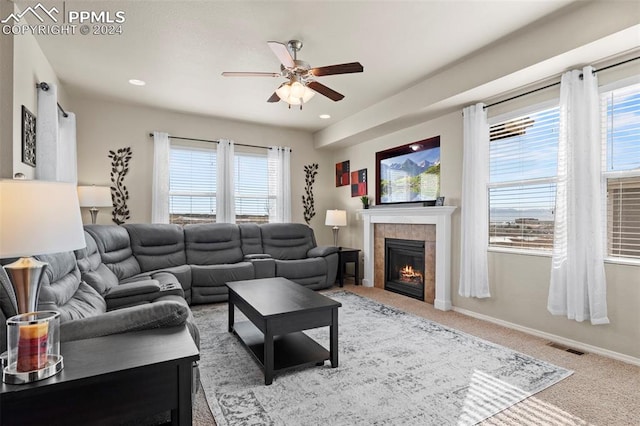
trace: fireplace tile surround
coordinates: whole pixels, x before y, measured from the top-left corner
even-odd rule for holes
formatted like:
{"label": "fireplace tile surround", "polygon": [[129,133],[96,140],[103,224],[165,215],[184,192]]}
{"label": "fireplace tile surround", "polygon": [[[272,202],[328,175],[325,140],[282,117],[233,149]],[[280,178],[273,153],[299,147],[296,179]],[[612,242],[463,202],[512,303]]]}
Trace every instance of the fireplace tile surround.
{"label": "fireplace tile surround", "polygon": [[395,238],[418,239],[425,241],[425,268],[428,272],[425,277],[425,302],[433,303],[435,308],[442,310],[451,310],[451,304],[451,215],[458,208],[454,206],[422,207],[406,207],[378,207],[359,211],[363,218],[364,234],[364,286],[384,288],[384,238]]}
{"label": "fireplace tile surround", "polygon": [[374,226],[374,287],[385,289],[385,265],[386,259],[385,240],[390,238],[395,239],[425,241],[424,272],[424,301],[433,304],[435,297],[435,242],[436,236],[435,229],[435,225],[429,224],[392,224],[376,223]]}

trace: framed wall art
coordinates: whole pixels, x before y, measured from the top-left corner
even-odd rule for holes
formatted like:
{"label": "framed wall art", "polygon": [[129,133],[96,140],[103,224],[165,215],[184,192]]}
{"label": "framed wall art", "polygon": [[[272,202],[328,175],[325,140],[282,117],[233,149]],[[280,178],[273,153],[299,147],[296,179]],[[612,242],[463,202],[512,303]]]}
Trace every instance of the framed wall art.
{"label": "framed wall art", "polygon": [[367,181],[367,169],[360,169],[362,170],[355,171],[351,173],[351,197],[360,197],[368,194]]}
{"label": "framed wall art", "polygon": [[36,167],[36,117],[22,104],[22,162],[33,167]]}
{"label": "framed wall art", "polygon": [[336,187],[346,186],[350,184],[349,176],[350,168],[349,161],[344,161],[336,164]]}
{"label": "framed wall art", "polygon": [[440,136],[430,138],[385,150],[376,153],[376,205],[388,204],[415,203],[434,206],[440,191]]}

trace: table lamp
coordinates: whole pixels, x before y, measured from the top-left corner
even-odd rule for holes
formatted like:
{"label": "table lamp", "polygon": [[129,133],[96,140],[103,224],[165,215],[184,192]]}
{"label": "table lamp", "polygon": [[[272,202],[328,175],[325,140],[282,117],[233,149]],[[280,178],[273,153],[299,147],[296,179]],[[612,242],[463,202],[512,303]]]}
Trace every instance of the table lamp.
{"label": "table lamp", "polygon": [[[60,319],[58,312],[36,312],[42,277],[48,264],[34,259],[31,255],[56,253],[85,247],[85,243],[76,185],[71,183],[30,180],[0,180],[0,258],[20,258],[16,261],[4,266],[15,294],[18,315],[7,319],[8,356],[10,364],[3,370],[3,380],[8,383],[27,383],[54,375],[62,369],[62,356],[50,354],[43,358],[42,349],[56,346],[59,355],[59,337],[57,327],[43,324]],[[35,364],[23,362],[28,359],[36,363],[38,368],[26,370],[24,366]],[[23,369],[16,372],[14,366],[22,361]]]}
{"label": "table lamp", "polygon": [[327,210],[326,214],[325,225],[332,226],[334,241],[334,246],[338,247],[338,237],[339,227],[348,225],[347,224],[346,210]]}
{"label": "table lamp", "polygon": [[98,207],[111,207],[113,206],[110,187],[106,186],[100,186],[93,185],[89,186],[78,186],[79,207],[90,207],[89,211],[91,215],[92,224],[96,224],[97,215],[99,211]]}

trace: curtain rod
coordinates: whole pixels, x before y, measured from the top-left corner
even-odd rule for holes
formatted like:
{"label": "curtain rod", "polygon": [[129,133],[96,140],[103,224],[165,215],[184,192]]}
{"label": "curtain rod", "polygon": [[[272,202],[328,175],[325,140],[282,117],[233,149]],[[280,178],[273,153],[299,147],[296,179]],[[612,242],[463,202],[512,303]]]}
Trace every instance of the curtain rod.
{"label": "curtain rod", "polygon": [[[527,92],[499,101],[493,103],[488,105],[484,106],[485,109],[493,106],[517,99],[524,96],[552,87],[560,85],[560,81],[535,89],[531,90]],[[598,72],[602,71],[622,65],[636,60],[640,59],[640,56],[622,61],[593,71],[594,74]]]}
{"label": "curtain rod", "polygon": [[[44,91],[48,91],[50,87],[46,82],[36,83],[36,87],[41,89]],[[58,110],[59,109],[62,113],[65,118],[69,117],[68,116],[68,113],[65,111],[59,103],[57,103]]]}
{"label": "curtain rod", "polygon": [[[211,140],[194,138],[190,138],[174,136],[167,136],[171,139],[177,139],[191,141],[203,142],[214,143],[219,143],[219,141],[217,140]],[[261,146],[253,145],[246,144],[234,143],[234,145],[246,147],[265,149],[270,149],[270,147]],[[149,136],[152,137],[154,136],[153,133],[149,133]]]}

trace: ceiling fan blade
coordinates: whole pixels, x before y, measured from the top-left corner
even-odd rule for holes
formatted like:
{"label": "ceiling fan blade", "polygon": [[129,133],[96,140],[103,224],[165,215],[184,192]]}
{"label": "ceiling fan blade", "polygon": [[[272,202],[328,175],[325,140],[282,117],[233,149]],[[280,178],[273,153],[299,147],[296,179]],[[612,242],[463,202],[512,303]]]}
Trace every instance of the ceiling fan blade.
{"label": "ceiling fan blade", "polygon": [[312,81],[307,84],[308,87],[317,92],[325,96],[334,101],[341,101],[345,96],[324,85],[315,81]]}
{"label": "ceiling fan blade", "polygon": [[229,77],[281,77],[281,73],[263,72],[224,72],[223,71],[222,76]]}
{"label": "ceiling fan blade", "polygon": [[267,102],[271,103],[278,102],[280,101],[280,97],[278,96],[276,92],[274,92],[271,96],[267,101]]}
{"label": "ceiling fan blade", "polygon": [[349,63],[313,68],[309,72],[315,76],[322,76],[339,74],[356,73],[363,72],[363,66],[358,62],[353,62]]}
{"label": "ceiling fan blade", "polygon": [[287,45],[279,42],[273,41],[269,41],[267,43],[273,52],[278,58],[284,67],[289,68],[294,68],[295,64],[290,52],[289,51]]}

